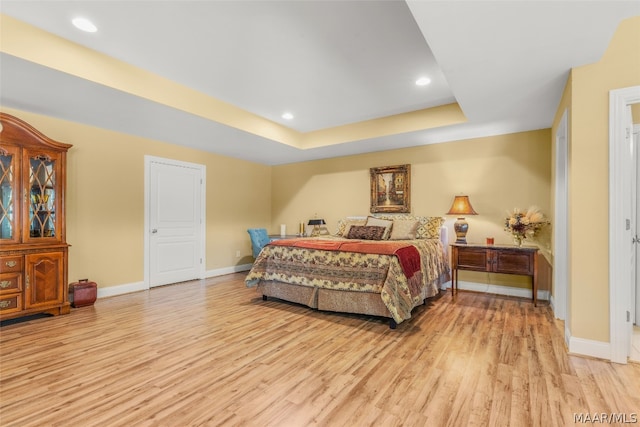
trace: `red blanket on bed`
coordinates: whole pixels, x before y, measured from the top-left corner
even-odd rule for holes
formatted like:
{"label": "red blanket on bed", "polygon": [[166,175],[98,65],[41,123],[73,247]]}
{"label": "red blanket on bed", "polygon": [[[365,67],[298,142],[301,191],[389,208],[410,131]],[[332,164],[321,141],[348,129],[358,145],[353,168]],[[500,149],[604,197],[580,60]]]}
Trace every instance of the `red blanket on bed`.
{"label": "red blanket on bed", "polygon": [[310,239],[299,238],[297,239],[287,239],[277,240],[270,243],[271,245],[297,247],[311,249],[337,251],[391,255],[395,255],[398,259],[404,273],[409,283],[409,287],[412,293],[419,292],[420,280],[420,276],[413,276],[421,270],[421,265],[420,254],[418,250],[415,246],[400,242],[356,240],[342,241]]}

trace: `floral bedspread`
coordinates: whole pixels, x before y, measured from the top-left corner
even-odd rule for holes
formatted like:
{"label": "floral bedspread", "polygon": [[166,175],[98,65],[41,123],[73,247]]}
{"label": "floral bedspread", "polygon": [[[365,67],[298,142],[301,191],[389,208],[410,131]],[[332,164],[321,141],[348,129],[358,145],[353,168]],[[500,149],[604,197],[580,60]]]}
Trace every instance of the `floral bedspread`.
{"label": "floral bedspread", "polygon": [[[417,272],[421,277],[422,288],[420,293],[412,292],[397,256],[393,255],[313,249],[292,246],[270,245],[265,246],[255,262],[245,281],[248,287],[256,286],[261,281],[277,281],[291,284],[329,289],[379,293],[383,302],[390,312],[395,321],[399,323],[411,317],[411,310],[425,298],[438,294],[438,279],[449,274],[449,267],[441,242],[436,239],[418,239],[404,242],[415,246],[420,254],[421,271]],[[324,237],[321,239],[345,240],[337,237]]]}

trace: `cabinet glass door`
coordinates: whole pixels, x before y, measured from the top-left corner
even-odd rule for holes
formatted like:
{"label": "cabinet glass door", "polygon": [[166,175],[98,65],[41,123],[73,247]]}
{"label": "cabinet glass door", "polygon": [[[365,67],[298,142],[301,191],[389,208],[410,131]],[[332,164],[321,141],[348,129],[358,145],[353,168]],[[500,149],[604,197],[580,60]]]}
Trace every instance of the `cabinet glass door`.
{"label": "cabinet glass door", "polygon": [[56,217],[57,175],[56,158],[48,155],[29,156],[29,181],[28,188],[29,192],[28,196],[29,212],[29,239],[52,238],[56,238],[58,233]]}
{"label": "cabinet glass door", "polygon": [[18,150],[14,147],[0,147],[0,239],[5,243],[19,241],[19,234],[16,225],[18,224],[19,206],[16,202],[18,196],[17,192],[18,186],[17,179],[19,172]]}

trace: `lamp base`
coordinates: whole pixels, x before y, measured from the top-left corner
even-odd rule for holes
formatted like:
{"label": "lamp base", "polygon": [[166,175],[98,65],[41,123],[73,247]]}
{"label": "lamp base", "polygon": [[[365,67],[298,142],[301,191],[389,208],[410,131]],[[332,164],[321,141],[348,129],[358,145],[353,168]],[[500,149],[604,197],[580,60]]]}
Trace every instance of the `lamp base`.
{"label": "lamp base", "polygon": [[456,235],[456,239],[455,244],[467,244],[466,235],[469,227],[467,223],[464,218],[458,218],[454,224],[454,228]]}

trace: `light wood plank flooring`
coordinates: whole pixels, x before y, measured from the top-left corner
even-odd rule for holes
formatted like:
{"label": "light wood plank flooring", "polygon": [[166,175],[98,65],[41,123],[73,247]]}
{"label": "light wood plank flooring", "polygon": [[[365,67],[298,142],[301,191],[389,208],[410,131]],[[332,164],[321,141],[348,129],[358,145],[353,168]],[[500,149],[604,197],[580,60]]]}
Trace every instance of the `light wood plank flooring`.
{"label": "light wood plank flooring", "polygon": [[69,315],[43,318],[3,326],[0,330],[0,422],[1,426],[365,426],[555,426],[574,425],[574,413],[621,413],[629,419],[640,411],[640,364],[620,365],[593,359],[567,355],[562,338],[562,324],[555,321],[547,304],[535,307],[527,300],[460,291],[454,300],[448,293],[414,310],[413,318],[390,331],[386,319],[322,312],[280,301],[264,301],[243,284],[244,272],[218,278],[163,287],[142,292],[97,300],[95,306],[75,309]]}

